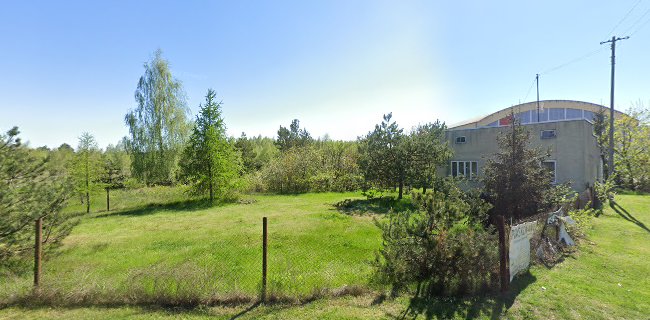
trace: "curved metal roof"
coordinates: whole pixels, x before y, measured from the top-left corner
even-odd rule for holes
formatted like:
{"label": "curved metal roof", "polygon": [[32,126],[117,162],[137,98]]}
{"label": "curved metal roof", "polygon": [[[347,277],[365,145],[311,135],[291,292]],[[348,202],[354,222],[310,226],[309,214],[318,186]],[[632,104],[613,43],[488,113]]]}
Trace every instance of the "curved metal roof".
{"label": "curved metal roof", "polygon": [[[485,116],[471,119],[458,123],[449,126],[449,129],[462,129],[486,127],[490,124],[509,116],[512,113],[518,113],[533,110],[537,110],[537,101],[533,101],[509,107]],[[540,102],[540,110],[567,108],[572,109],[576,109],[590,111],[596,113],[606,110],[608,113],[610,108],[597,104],[588,102],[568,100],[545,100]],[[615,109],[615,118],[623,114],[623,113]]]}

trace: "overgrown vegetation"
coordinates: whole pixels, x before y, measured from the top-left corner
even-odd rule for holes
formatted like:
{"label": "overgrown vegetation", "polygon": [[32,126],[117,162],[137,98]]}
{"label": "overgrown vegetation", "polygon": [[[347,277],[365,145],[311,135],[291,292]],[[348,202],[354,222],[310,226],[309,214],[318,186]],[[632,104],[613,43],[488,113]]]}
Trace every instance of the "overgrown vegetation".
{"label": "overgrown vegetation", "polygon": [[444,139],[445,124],[438,121],[415,127],[409,134],[405,134],[403,129],[392,119],[392,113],[383,116],[382,122],[366,135],[358,140],[360,156],[359,165],[364,178],[364,190],[375,190],[380,192],[397,188],[398,192],[398,199],[402,198],[405,186],[420,188],[425,192],[427,188],[432,186],[436,177],[436,167],[445,165],[451,154],[451,150]]}
{"label": "overgrown vegetation", "polygon": [[417,209],[390,213],[388,219],[378,222],[384,242],[376,261],[376,276],[379,282],[390,284],[395,294],[415,285],[415,296],[460,295],[485,291],[495,287],[498,283],[498,264],[497,239],[494,230],[484,228],[483,224],[489,205],[479,199],[469,199],[473,196],[463,193],[450,179],[438,184],[428,194],[412,193],[413,199]]}

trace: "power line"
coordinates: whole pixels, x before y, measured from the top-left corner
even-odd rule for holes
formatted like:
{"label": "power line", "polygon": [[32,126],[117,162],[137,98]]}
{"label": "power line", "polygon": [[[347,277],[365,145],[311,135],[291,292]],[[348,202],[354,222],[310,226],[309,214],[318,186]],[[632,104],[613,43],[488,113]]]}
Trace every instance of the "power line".
{"label": "power line", "polygon": [[536,79],[533,79],[533,80],[530,85],[524,98],[522,101],[524,102],[528,101],[526,100],[532,88],[535,83]]}
{"label": "power line", "polygon": [[650,12],[650,8],[648,8],[641,17],[640,17],[627,29],[622,33],[624,34],[628,34],[633,28],[637,26],[637,24],[645,18]]}
{"label": "power line", "polygon": [[612,29],[608,34],[608,35],[613,33],[621,24],[622,22],[626,20],[634,9],[639,5],[642,0],[638,0],[632,7],[623,17]]}
{"label": "power line", "polygon": [[577,58],[571,60],[567,62],[554,67],[546,70],[545,71],[540,73],[540,75],[545,75],[552,72],[565,67],[574,63],[578,62],[594,55],[600,52],[605,50],[607,48],[601,47],[596,50],[590,52]]}
{"label": "power line", "polygon": [[639,31],[646,25],[650,22],[650,18],[648,18],[644,23],[639,26],[639,28],[638,28],[629,35],[631,36],[635,34]]}

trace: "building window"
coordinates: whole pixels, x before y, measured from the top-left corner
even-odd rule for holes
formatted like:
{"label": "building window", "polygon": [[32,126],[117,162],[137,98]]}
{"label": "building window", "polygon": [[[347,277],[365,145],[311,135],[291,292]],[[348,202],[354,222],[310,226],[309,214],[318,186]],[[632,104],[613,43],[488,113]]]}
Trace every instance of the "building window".
{"label": "building window", "polygon": [[451,175],[454,177],[466,177],[472,180],[477,178],[478,174],[478,168],[477,161],[451,161]]}
{"label": "building window", "polygon": [[541,139],[551,139],[556,137],[556,131],[554,130],[544,130],[542,131],[541,132]]}
{"label": "building window", "polygon": [[462,144],[466,143],[466,137],[464,136],[458,136],[460,137],[456,137],[455,143],[458,144]]}
{"label": "building window", "polygon": [[548,120],[551,121],[564,120],[565,118],[565,109],[563,108],[551,108],[553,109],[548,109],[549,115]]}
{"label": "building window", "polygon": [[583,116],[582,109],[578,109],[568,108],[566,110],[566,119],[579,119],[583,118]]}
{"label": "building window", "polygon": [[547,160],[542,162],[542,166],[546,169],[552,172],[553,179],[552,182],[553,184],[557,183],[556,164],[556,160]]}

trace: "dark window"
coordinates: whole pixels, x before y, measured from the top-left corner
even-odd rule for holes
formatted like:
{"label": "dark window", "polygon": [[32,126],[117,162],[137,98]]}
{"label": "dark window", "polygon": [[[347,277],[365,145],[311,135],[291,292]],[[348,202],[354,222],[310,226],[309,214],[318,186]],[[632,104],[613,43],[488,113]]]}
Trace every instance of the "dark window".
{"label": "dark window", "polygon": [[456,142],[454,143],[458,144],[461,144],[466,143],[466,137],[464,136],[458,136],[460,137],[456,137]]}
{"label": "dark window", "polygon": [[556,137],[556,133],[555,130],[544,130],[542,131],[541,132],[541,139],[551,139]]}

